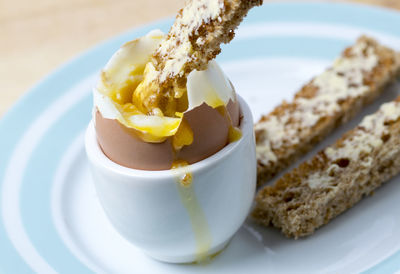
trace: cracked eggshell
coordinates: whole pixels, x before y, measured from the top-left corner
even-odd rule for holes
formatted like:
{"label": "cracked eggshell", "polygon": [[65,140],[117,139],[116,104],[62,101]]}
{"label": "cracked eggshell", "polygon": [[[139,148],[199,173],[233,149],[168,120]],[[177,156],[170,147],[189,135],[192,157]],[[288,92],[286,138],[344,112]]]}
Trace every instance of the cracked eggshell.
{"label": "cracked eggshell", "polygon": [[[207,69],[203,71],[193,71],[188,75],[187,88],[189,108],[182,116],[188,123],[192,130],[194,139],[192,144],[184,147],[175,154],[172,145],[172,137],[161,138],[159,143],[144,142],[140,137],[144,135],[140,130],[129,127],[119,122],[124,120],[121,113],[109,96],[111,90],[117,90],[124,87],[126,80],[131,76],[131,72],[136,68],[145,66],[150,59],[152,53],[165,36],[161,31],[155,30],[144,36],[124,44],[111,58],[103,70],[99,85],[93,90],[94,106],[93,117],[95,121],[96,132],[99,144],[106,156],[116,163],[131,168],[149,170],[161,170],[170,169],[174,159],[184,160],[191,164],[210,156],[220,150],[228,143],[230,122],[216,109],[225,104],[234,126],[239,126],[239,106],[236,99],[234,88],[220,67],[214,60],[209,62]],[[155,125],[144,119],[134,124],[146,124],[150,127]]]}
{"label": "cracked eggshell", "polygon": [[98,143],[106,156],[111,160],[118,164],[131,168],[147,170],[162,170],[170,168],[173,160],[173,152],[171,148],[172,146],[170,138],[161,143],[152,143],[144,142],[139,136],[139,134],[136,129],[128,128],[115,119],[104,118],[101,113],[97,110],[95,114],[95,126]]}
{"label": "cracked eggshell", "polygon": [[[193,132],[194,139],[192,144],[188,146],[184,146],[178,153],[178,158],[186,161],[191,164],[204,159],[216,153],[228,144],[229,136],[229,129],[231,122],[217,110],[204,103],[199,106],[189,111],[185,112],[183,117],[187,121]],[[233,102],[231,100],[227,107],[228,112],[234,121],[233,125],[238,127],[239,119],[239,107],[237,101]]]}
{"label": "cracked eggshell", "polygon": [[[160,143],[151,143],[145,142],[140,138],[137,130],[125,126],[115,119],[104,118],[101,113],[97,110],[95,114],[95,127],[98,140],[100,146],[107,157],[118,164],[131,168],[146,170],[163,170],[170,169],[174,159],[186,160],[190,165],[206,158],[221,150],[228,143],[230,122],[217,110],[204,103],[199,106],[184,113],[183,118],[187,121],[193,132],[194,139],[192,144],[184,147],[178,152],[175,159],[172,144],[172,137],[167,138],[166,140]],[[228,113],[231,115],[234,127],[239,125],[239,105],[237,101],[230,101],[227,107]]]}

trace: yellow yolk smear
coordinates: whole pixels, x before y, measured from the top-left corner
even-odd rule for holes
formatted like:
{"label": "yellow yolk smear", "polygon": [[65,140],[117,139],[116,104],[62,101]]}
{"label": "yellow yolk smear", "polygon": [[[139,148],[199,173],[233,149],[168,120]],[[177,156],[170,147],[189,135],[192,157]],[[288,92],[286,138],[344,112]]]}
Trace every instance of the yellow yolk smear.
{"label": "yellow yolk smear", "polygon": [[229,128],[228,142],[231,143],[238,141],[242,136],[242,133],[240,129],[231,125]]}
{"label": "yellow yolk smear", "polygon": [[228,138],[228,143],[232,143],[237,141],[242,137],[242,133],[240,129],[238,127],[234,127],[232,121],[232,120],[228,112],[226,107],[223,105],[218,105],[218,106],[214,108],[226,119],[228,120],[230,127],[229,125]]}
{"label": "yellow yolk smear", "polygon": [[183,205],[188,213],[195,239],[196,245],[196,263],[201,263],[207,261],[210,257],[208,253],[211,247],[212,239],[207,220],[201,206],[196,197],[192,182],[193,178],[190,171],[190,167],[186,161],[177,160],[173,162],[171,170],[176,174],[178,191]]}
{"label": "yellow yolk smear", "polygon": [[183,146],[192,144],[192,143],[194,139],[193,132],[190,127],[186,120],[184,118],[180,118],[182,119],[180,125],[178,129],[173,137],[172,142],[174,150],[176,151],[180,150]]}

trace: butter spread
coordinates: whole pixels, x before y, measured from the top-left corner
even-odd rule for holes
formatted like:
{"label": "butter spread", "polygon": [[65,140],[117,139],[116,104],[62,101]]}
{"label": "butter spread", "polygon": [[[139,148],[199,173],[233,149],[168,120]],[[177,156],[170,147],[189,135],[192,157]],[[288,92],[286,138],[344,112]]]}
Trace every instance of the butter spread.
{"label": "butter spread", "polygon": [[329,176],[321,176],[321,174],[319,173],[312,173],[306,180],[306,182],[311,189],[316,188],[324,186],[329,186],[333,180],[333,178]]}
{"label": "butter spread", "polygon": [[[343,56],[335,60],[334,65],[318,76],[311,81],[310,85],[316,89],[314,95],[307,97],[295,97],[289,108],[283,108],[283,113],[274,114],[267,116],[265,120],[256,124],[255,129],[257,133],[263,135],[257,143],[257,157],[262,163],[266,164],[276,161],[277,157],[272,154],[283,145],[287,147],[294,146],[300,142],[302,136],[307,136],[312,127],[316,125],[321,118],[331,116],[340,111],[340,101],[351,98],[355,98],[369,91],[369,87],[364,84],[364,79],[378,64],[378,57],[375,53],[373,48],[363,41],[359,41],[351,48],[348,56]],[[269,153],[264,154],[265,150]]]}
{"label": "butter spread", "polygon": [[[165,81],[167,77],[173,77],[177,75],[183,76],[183,66],[188,62],[195,59],[196,57],[188,53],[192,52],[192,45],[189,39],[198,29],[203,23],[207,23],[220,17],[224,10],[224,1],[220,0],[210,0],[205,3],[205,1],[196,0],[198,1],[191,1],[186,5],[181,13],[181,16],[178,16],[169,33],[169,39],[163,43],[156,52],[162,56],[167,56],[168,54],[169,59],[166,63],[160,75],[160,80],[161,82]],[[205,43],[204,38],[198,38],[196,42],[199,46],[203,45]]]}
{"label": "butter spread", "polygon": [[400,118],[400,102],[394,101],[382,105],[378,112],[374,114],[365,117],[355,131],[352,137],[345,140],[342,146],[335,149],[331,148],[324,150],[327,157],[333,161],[343,158],[348,158],[351,160],[358,160],[361,154],[369,154],[374,150],[380,147],[383,143],[382,136],[388,133],[388,127],[386,123],[391,121],[395,121]]}
{"label": "butter spread", "polygon": [[400,117],[400,102],[394,101],[382,105],[380,109],[375,113],[365,117],[357,128],[352,133],[350,137],[346,138],[340,145],[327,147],[324,151],[324,153],[332,164],[325,170],[310,174],[305,183],[312,189],[324,187],[329,187],[334,181],[332,176],[330,176],[331,172],[335,172],[341,168],[336,164],[339,159],[347,159],[351,162],[354,161],[362,167],[371,167],[373,163],[373,159],[370,154],[380,148],[383,144],[382,136],[388,133],[388,122],[397,121]]}

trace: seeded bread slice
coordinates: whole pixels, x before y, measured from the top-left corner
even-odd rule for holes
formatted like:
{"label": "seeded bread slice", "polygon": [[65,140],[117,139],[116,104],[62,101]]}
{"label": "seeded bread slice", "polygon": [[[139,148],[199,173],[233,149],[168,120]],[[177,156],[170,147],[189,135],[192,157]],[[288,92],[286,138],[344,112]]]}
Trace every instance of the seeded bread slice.
{"label": "seeded bread slice", "polygon": [[334,129],[347,121],[360,111],[364,105],[374,100],[383,92],[384,88],[400,74],[400,55],[392,50],[379,44],[372,38],[361,36],[354,45],[346,49],[334,63],[332,67],[313,79],[296,94],[292,102],[284,102],[267,115],[263,116],[255,126],[256,137],[258,185],[261,185],[281,171],[307,152]]}
{"label": "seeded bread slice", "polygon": [[347,133],[333,145],[321,151],[314,157],[278,180],[275,185],[266,187],[259,192],[256,197],[256,206],[252,214],[255,219],[265,225],[272,225],[281,229],[286,236],[296,238],[312,234],[317,228],[327,223],[341,213],[350,208],[365,196],[370,194],[384,182],[400,172],[400,97],[394,101],[385,104],[374,114],[365,117],[357,127]]}

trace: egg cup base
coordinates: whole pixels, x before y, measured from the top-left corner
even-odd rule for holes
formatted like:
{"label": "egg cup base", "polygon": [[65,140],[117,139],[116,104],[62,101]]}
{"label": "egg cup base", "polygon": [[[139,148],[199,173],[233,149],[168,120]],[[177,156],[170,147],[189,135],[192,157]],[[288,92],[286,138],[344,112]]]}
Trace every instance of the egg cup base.
{"label": "egg cup base", "polygon": [[190,255],[182,256],[167,256],[163,255],[159,256],[156,254],[152,254],[144,253],[148,256],[158,261],[166,263],[179,264],[205,264],[210,261],[212,260],[221,253],[224,249],[228,247],[229,244],[233,237],[230,238],[224,242],[214,247],[208,251],[208,254],[199,260],[198,258],[199,256],[195,253]]}

